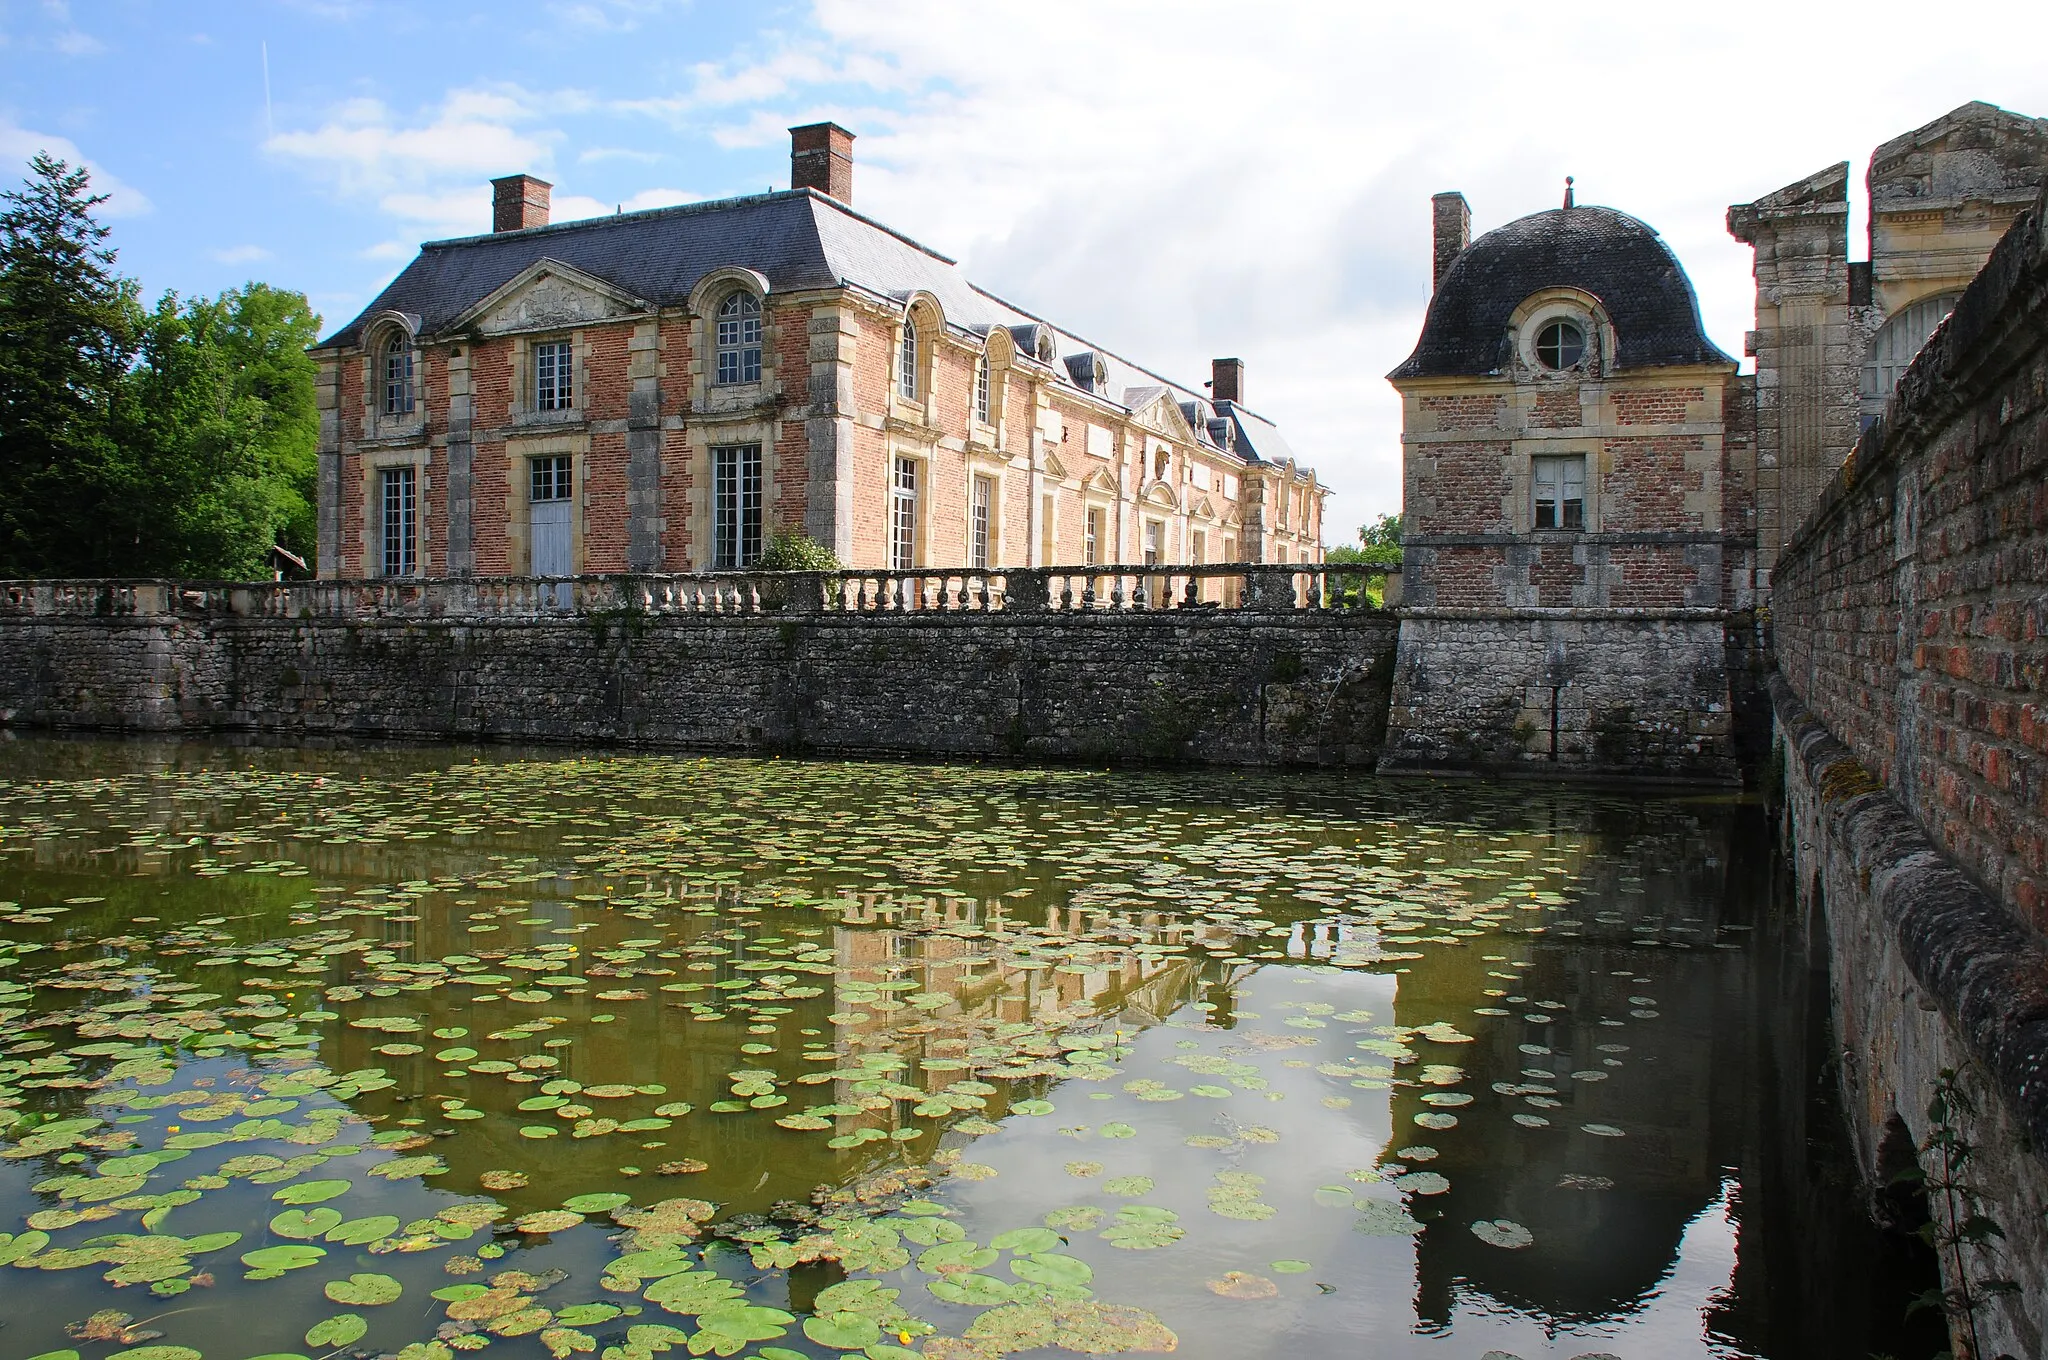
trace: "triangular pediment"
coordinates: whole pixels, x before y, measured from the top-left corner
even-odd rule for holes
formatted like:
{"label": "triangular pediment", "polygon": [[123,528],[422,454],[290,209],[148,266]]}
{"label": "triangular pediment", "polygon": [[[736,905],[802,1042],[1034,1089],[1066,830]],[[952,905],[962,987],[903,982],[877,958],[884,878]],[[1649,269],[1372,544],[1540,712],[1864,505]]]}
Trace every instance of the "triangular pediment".
{"label": "triangular pediment", "polygon": [[1069,475],[1063,463],[1053,454],[1047,452],[1044,471],[1047,476],[1057,480],[1063,480]]}
{"label": "triangular pediment", "polygon": [[1132,418],[1134,422],[1168,439],[1185,444],[1197,442],[1195,434],[1182,413],[1175,395],[1171,390],[1162,388],[1157,394],[1133,409]]}
{"label": "triangular pediment", "polygon": [[1197,517],[1213,520],[1216,516],[1211,500],[1206,496],[1202,496],[1190,512]]}
{"label": "triangular pediment", "polygon": [[1118,489],[1116,482],[1107,472],[1097,469],[1084,479],[1083,488],[1114,495]]}
{"label": "triangular pediment", "polygon": [[654,305],[591,274],[549,257],[528,266],[450,324],[448,331],[475,331],[486,335],[545,330],[628,318],[653,313]]}

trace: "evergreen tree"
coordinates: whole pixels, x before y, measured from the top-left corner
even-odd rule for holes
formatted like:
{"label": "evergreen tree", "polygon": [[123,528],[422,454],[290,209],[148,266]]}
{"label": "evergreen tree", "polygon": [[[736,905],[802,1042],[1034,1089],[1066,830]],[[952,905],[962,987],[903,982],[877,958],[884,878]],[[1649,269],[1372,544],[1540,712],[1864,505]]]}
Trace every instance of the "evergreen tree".
{"label": "evergreen tree", "polygon": [[137,314],[134,285],[113,273],[114,255],[91,212],[105,197],[90,194],[88,172],[38,153],[25,186],[0,196],[0,364],[0,576],[98,573],[115,558],[109,524],[92,510],[126,494],[127,470],[111,435],[116,396],[133,354]]}

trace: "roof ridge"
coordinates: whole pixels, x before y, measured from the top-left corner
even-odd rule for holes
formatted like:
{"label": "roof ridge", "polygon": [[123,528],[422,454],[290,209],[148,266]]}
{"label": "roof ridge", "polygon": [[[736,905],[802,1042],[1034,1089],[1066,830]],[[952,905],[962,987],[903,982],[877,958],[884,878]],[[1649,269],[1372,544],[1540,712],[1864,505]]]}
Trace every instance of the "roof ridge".
{"label": "roof ridge", "polygon": [[1165,386],[1199,400],[1210,400],[1194,390],[1086,337],[1046,319],[970,280],[965,281],[971,290],[1039,325],[1044,325],[1089,347],[1091,351],[1107,355],[1137,372],[1154,379]]}
{"label": "roof ridge", "polygon": [[683,216],[817,194],[812,189],[770,191],[760,193],[639,209],[632,213],[620,212],[507,231],[496,231],[420,242],[419,251],[467,246],[498,240],[524,239],[625,224],[668,216]]}

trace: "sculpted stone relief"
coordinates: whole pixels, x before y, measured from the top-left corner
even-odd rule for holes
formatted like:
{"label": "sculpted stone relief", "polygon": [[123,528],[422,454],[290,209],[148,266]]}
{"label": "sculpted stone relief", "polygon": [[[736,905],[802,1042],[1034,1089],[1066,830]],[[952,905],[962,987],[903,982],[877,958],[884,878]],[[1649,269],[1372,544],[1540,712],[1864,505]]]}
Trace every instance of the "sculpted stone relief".
{"label": "sculpted stone relief", "polygon": [[541,275],[493,308],[484,317],[480,328],[486,333],[529,330],[597,322],[629,314],[627,308],[588,287],[554,274]]}

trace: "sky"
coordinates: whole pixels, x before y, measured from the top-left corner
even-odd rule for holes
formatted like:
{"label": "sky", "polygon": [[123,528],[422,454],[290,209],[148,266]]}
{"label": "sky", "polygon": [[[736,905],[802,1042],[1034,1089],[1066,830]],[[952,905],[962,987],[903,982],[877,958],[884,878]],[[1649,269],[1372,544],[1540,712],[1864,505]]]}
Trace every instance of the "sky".
{"label": "sky", "polygon": [[1744,6],[1310,3],[1228,0],[1036,0],[1025,6],[954,0],[614,0],[248,1],[0,0],[0,166],[13,183],[39,149],[91,167],[124,269],[156,293],[210,294],[254,279],[305,292],[332,329],[356,314],[427,240],[489,230],[489,177],[526,170],[554,182],[554,220],[788,187],[788,126],[830,118],[856,132],[855,206],[962,263],[981,286],[1135,361],[1198,389],[1217,355],[1245,359],[1247,405],[1279,422],[1297,453],[1333,488],[1326,539],[1400,506],[1399,403],[1384,377],[1411,349],[1429,300],[1430,194],[1462,189],[1479,232],[1558,204],[1568,174],[1581,201],[1623,209],[1657,227],[1693,278],[1710,336],[1737,357],[1753,311],[1748,250],[1725,234],[1725,210],[1846,158],[1857,185],[1873,147],[1972,99],[2048,116],[2048,11],[2038,2],[1839,6],[1796,0]]}

